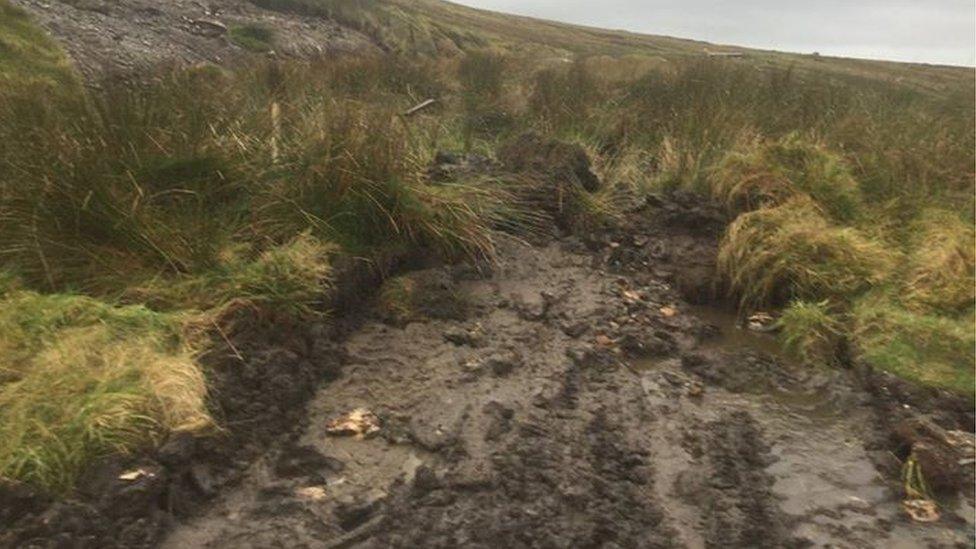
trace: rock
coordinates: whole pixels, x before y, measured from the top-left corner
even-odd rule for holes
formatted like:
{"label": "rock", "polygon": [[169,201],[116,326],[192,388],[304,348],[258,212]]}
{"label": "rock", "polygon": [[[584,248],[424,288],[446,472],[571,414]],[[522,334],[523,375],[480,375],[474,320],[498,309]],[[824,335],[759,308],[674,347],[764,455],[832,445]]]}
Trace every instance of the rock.
{"label": "rock", "polygon": [[198,29],[205,33],[213,35],[221,35],[227,33],[228,29],[226,25],[219,21],[211,19],[197,19],[190,22]]}
{"label": "rock", "polygon": [[443,333],[443,338],[449,342],[459,346],[481,347],[483,343],[482,335],[477,331],[456,327],[449,329]]}
{"label": "rock", "polygon": [[589,328],[589,323],[582,321],[573,323],[562,325],[562,330],[566,335],[575,339],[583,335]]}

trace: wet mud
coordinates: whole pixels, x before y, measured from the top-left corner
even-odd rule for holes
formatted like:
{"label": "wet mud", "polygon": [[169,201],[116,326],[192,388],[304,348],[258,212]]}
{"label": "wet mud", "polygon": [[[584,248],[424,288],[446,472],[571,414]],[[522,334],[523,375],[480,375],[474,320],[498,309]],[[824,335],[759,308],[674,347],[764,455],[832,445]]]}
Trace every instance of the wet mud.
{"label": "wet mud", "polygon": [[[169,547],[972,547],[972,496],[945,500],[940,523],[915,524],[902,512],[897,456],[877,398],[858,371],[802,369],[780,353],[771,336],[741,330],[730,312],[688,303],[713,300],[714,280],[682,281],[689,269],[707,271],[721,222],[717,213],[687,201],[645,205],[627,231],[565,238],[539,247],[513,241],[503,244],[499,265],[489,274],[446,268],[430,273],[466,302],[463,319],[441,315],[394,326],[371,318],[342,342],[342,375],[317,389],[290,444],[273,447],[254,461],[237,487],[217,495],[207,513],[177,526],[161,544]],[[330,421],[355,408],[367,408],[381,419],[380,433],[368,438],[332,438],[325,430]]]}
{"label": "wet mud", "polygon": [[[528,244],[514,239],[501,242],[498,264],[489,272],[463,267],[427,268],[411,276],[429,279],[433,306],[406,322],[393,322],[361,301],[344,303],[346,321],[314,327],[281,326],[273,342],[252,336],[253,346],[227,350],[217,374],[216,405],[228,433],[221,439],[173,440],[159,454],[140,458],[159,475],[126,501],[116,482],[100,485],[104,495],[133,510],[124,521],[88,499],[60,518],[51,511],[21,511],[16,547],[138,547],[193,548],[340,547],[608,547],[973,547],[973,493],[943,496],[939,523],[913,523],[902,510],[899,471],[908,435],[897,427],[907,414],[926,417],[918,433],[970,428],[971,412],[947,400],[921,409],[924,399],[883,376],[855,368],[822,370],[799,366],[782,354],[772,336],[741,329],[734,314],[716,304],[721,289],[713,278],[716,241],[724,223],[720,213],[692,195],[652,199],[634,210],[622,228]],[[380,431],[365,437],[332,437],[329,423],[355,409],[367,409],[379,419]],[[117,479],[115,469],[98,478]]]}

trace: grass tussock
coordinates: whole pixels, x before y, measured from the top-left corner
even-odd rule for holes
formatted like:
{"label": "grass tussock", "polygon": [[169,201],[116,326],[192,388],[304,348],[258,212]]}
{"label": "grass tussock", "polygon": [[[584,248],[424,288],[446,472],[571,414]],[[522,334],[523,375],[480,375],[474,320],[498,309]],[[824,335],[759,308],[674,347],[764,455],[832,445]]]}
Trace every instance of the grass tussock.
{"label": "grass tussock", "polygon": [[976,280],[974,276],[974,244],[975,238],[972,224],[967,224],[956,215],[943,210],[930,210],[923,213],[920,219],[912,224],[912,245],[914,249],[908,262],[908,271],[904,287],[903,301],[916,311],[944,311],[950,313],[957,313],[971,310],[976,300]]}
{"label": "grass tussock", "polygon": [[811,143],[793,133],[778,141],[754,146],[746,152],[732,152],[720,161],[709,179],[713,196],[725,205],[731,213],[740,213],[781,204],[787,200],[800,194],[808,195],[828,213],[833,220],[852,221],[857,217],[862,199],[858,184],[847,168],[842,157],[832,153],[821,144]]}
{"label": "grass tussock", "polygon": [[130,287],[123,296],[125,301],[144,303],[161,310],[189,309],[219,313],[223,306],[243,301],[255,306],[298,318],[310,318],[324,314],[323,301],[331,288],[332,276],[331,259],[338,250],[336,246],[319,240],[307,233],[302,233],[290,242],[266,250],[254,257],[244,246],[224,251],[218,264],[206,272],[177,279],[156,278],[143,285]]}
{"label": "grass tussock", "polygon": [[0,434],[5,442],[0,451],[0,476],[28,481],[56,491],[68,490],[82,468],[98,457],[130,450],[174,430],[199,430],[211,424],[205,405],[206,388],[204,378],[195,361],[197,347],[182,336],[180,318],[138,306],[117,307],[85,296],[42,295],[29,291],[15,291],[4,296],[0,313]]}
{"label": "grass tussock", "polygon": [[733,290],[740,296],[740,303],[744,308],[783,305],[794,299],[804,300],[847,299],[885,281],[896,259],[893,253],[853,228],[833,226],[818,206],[809,198],[797,197],[774,207],[766,208],[740,215],[729,227],[720,247],[718,262],[721,273],[727,277]]}
{"label": "grass tussock", "polygon": [[794,301],[784,310],[777,323],[781,330],[779,336],[785,348],[807,365],[830,364],[836,361],[844,330],[842,323],[831,310],[830,302],[825,300],[820,302]]}

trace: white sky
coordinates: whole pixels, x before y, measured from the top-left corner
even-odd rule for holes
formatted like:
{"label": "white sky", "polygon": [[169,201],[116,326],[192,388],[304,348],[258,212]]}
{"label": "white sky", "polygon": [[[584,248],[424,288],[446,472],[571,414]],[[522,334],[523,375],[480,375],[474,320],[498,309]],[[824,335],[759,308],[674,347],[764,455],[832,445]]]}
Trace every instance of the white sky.
{"label": "white sky", "polygon": [[737,2],[712,0],[589,0],[452,0],[465,5],[598,27],[704,40],[716,43],[801,52],[817,51],[827,55],[976,66],[976,0],[742,0]]}

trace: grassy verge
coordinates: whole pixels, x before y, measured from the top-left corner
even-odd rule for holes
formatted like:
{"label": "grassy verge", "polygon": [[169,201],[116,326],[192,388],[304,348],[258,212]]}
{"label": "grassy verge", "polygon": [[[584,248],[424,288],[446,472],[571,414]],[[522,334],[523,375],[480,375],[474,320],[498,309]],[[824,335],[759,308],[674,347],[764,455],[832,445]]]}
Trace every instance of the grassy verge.
{"label": "grassy verge", "polygon": [[388,59],[366,59],[317,64],[268,64],[233,73],[202,67],[160,74],[159,82],[144,88],[111,88],[86,97],[11,94],[0,99],[0,139],[11,145],[0,150],[0,251],[5,289],[0,299],[0,421],[5,444],[0,454],[0,477],[24,480],[58,491],[70,490],[77,474],[96,457],[150,446],[171,431],[206,429],[210,423],[205,403],[204,366],[197,360],[210,341],[196,335],[221,320],[224,311],[243,303],[297,319],[324,315],[335,256],[382,257],[395,250],[414,250],[447,259],[491,260],[498,228],[517,231],[522,219],[530,219],[503,185],[476,185],[470,182],[429,183],[425,173],[438,142],[450,131],[434,118],[403,119],[397,114],[414,102],[413,92],[442,86],[417,66]]}

